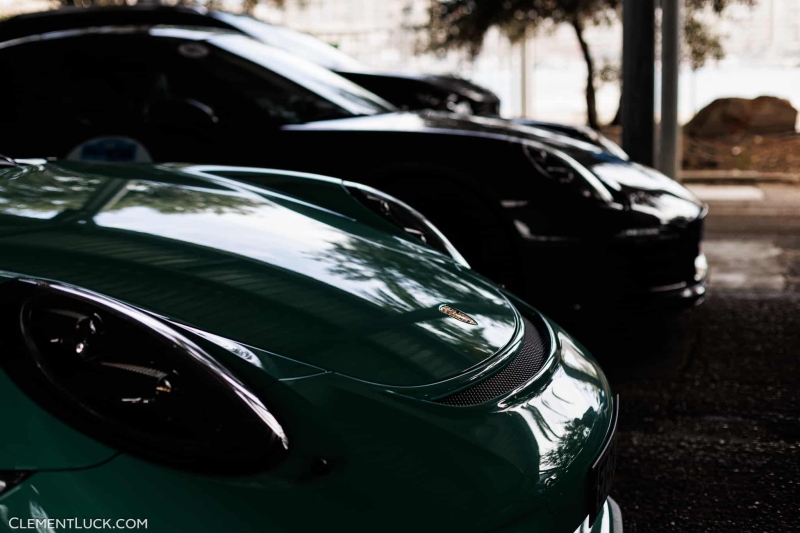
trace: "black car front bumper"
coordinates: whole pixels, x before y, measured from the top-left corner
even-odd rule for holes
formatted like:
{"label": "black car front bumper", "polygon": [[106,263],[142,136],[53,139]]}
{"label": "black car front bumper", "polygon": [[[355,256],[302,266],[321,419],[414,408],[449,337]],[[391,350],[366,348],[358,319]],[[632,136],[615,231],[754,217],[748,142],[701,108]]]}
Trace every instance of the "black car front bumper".
{"label": "black car front bumper", "polygon": [[571,240],[544,242],[529,242],[523,254],[529,269],[524,292],[529,302],[550,312],[599,309],[597,310],[665,311],[692,307],[702,303],[706,294],[709,273],[706,258],[701,249],[703,222],[702,217],[685,226],[657,236],[623,238]]}

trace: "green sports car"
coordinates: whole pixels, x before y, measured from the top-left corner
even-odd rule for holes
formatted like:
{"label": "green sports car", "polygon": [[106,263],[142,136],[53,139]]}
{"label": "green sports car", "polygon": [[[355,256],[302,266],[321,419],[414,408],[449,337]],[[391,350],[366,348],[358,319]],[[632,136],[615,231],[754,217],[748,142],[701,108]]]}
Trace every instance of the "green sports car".
{"label": "green sports car", "polygon": [[[160,165],[125,166],[30,162],[0,165],[0,407],[4,427],[0,455],[0,524],[9,530],[140,529],[159,532],[456,531],[621,533],[620,510],[608,496],[615,460],[613,441],[619,405],[598,365],[577,342],[533,309],[471,271],[443,237],[414,211],[373,189],[317,176],[232,167]],[[247,173],[260,173],[260,187],[242,184]]]}

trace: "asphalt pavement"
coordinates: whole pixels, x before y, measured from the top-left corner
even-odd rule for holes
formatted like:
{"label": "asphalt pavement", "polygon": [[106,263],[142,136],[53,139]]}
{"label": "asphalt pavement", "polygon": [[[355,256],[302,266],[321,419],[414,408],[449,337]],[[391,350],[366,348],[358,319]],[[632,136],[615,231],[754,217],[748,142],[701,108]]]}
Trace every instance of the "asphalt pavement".
{"label": "asphalt pavement", "polygon": [[711,205],[704,248],[711,262],[711,282],[708,300],[697,308],[671,315],[617,316],[569,327],[575,336],[582,340],[601,362],[622,402],[618,435],[619,463],[612,495],[622,507],[626,532],[757,532],[800,531],[800,187],[783,185],[751,186],[747,189],[708,185],[695,190]]}

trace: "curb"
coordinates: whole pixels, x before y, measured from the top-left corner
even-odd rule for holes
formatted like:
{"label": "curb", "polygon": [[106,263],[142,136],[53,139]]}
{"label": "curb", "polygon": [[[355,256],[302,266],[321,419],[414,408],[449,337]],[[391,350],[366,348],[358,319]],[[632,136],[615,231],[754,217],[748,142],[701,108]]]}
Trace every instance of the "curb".
{"label": "curb", "polygon": [[800,183],[800,173],[763,172],[755,171],[727,170],[683,170],[680,175],[680,182],[685,183],[741,184],[772,183],[796,184]]}
{"label": "curb", "polygon": [[796,208],[776,207],[762,207],[740,206],[722,206],[719,204],[712,204],[709,213],[708,217],[774,217],[795,218],[800,216],[800,209]]}

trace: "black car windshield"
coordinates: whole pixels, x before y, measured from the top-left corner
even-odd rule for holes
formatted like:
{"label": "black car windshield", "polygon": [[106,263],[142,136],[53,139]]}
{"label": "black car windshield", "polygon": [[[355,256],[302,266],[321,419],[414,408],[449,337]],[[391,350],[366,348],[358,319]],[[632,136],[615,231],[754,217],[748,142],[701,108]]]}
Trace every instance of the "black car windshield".
{"label": "black car windshield", "polygon": [[370,68],[330,45],[310,35],[279,26],[263,22],[248,16],[216,11],[213,16],[244,33],[262,42],[289,52],[331,70],[341,71],[366,72]]}
{"label": "black car windshield", "polygon": [[212,37],[209,41],[219,48],[263,67],[299,85],[355,115],[373,115],[397,111],[392,105],[379,97],[344,78],[322,67],[301,58],[245,36],[226,34]]}

